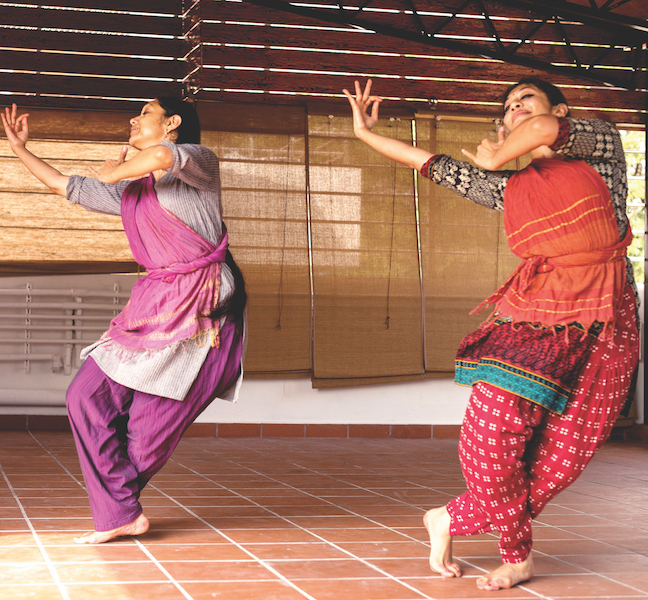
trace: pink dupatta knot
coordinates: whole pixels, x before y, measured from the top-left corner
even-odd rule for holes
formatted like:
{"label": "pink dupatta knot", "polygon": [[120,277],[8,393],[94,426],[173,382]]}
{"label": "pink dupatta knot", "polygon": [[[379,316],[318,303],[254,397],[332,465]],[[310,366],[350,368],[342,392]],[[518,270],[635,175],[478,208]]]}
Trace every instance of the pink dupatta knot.
{"label": "pink dupatta knot", "polygon": [[155,180],[150,176],[130,183],[122,195],[121,208],[122,220],[135,260],[147,270],[147,276],[140,278],[133,287],[131,298],[120,314],[113,319],[105,336],[132,351],[153,351],[192,338],[199,344],[210,342],[212,346],[219,346],[219,323],[211,320],[209,315],[218,304],[220,283],[220,268],[227,252],[228,236],[225,230],[218,246],[205,239],[160,205],[154,188]]}
{"label": "pink dupatta knot", "polygon": [[164,268],[154,269],[147,271],[147,277],[154,279],[160,279],[167,283],[172,283],[176,280],[176,275],[190,273],[214,263],[220,263],[225,261],[228,244],[228,233],[225,231],[218,246],[214,252],[207,256],[201,257],[187,263],[176,263]]}
{"label": "pink dupatta knot", "polygon": [[504,222],[510,249],[524,260],[500,288],[472,312],[476,312],[493,303],[498,314],[511,317],[514,322],[529,322],[551,327],[577,322],[587,329],[595,322],[614,325],[625,280],[625,262],[626,248],[633,241],[630,226],[624,240],[619,240],[619,231],[608,189],[600,175],[584,162],[571,160],[536,159],[526,168],[512,176],[506,188]]}

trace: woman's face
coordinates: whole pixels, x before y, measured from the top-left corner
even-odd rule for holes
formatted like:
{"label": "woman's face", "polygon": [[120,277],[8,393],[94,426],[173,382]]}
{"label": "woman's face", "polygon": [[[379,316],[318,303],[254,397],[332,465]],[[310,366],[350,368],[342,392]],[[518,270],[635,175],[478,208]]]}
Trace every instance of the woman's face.
{"label": "woman's face", "polygon": [[564,116],[562,107],[567,107],[563,103],[553,107],[546,94],[534,86],[529,84],[523,84],[514,88],[507,98],[504,107],[504,115],[503,122],[510,133],[521,122],[531,117],[544,114],[553,114],[557,116]]}
{"label": "woman's face", "polygon": [[162,107],[155,99],[149,103],[145,104],[139,116],[135,117],[130,120],[131,127],[130,131],[129,144],[137,149],[142,150],[148,147],[161,143],[164,139],[168,126],[168,120]]}

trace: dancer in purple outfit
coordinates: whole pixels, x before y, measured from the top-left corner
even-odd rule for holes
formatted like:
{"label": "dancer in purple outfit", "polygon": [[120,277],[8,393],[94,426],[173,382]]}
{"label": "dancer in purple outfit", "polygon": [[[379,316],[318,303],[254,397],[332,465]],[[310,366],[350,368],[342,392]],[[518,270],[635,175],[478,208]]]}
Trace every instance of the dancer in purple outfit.
{"label": "dancer in purple outfit", "polygon": [[149,523],[138,500],[142,489],[169,459],[185,430],[216,397],[235,400],[242,377],[242,360],[244,352],[244,312],[246,296],[243,278],[227,247],[227,232],[222,221],[218,159],[210,149],[200,145],[200,125],[192,105],[174,98],[160,98],[145,104],[140,115],[131,120],[129,145],[140,151],[127,161],[128,146],[123,148],[118,160],[106,160],[93,177],[66,176],[28,151],[28,113],[18,116],[15,104],[1,115],[11,149],[32,174],[56,193],[91,211],[120,215],[135,259],[148,273],[136,282],[130,300],[99,341],[82,351],[84,362],[67,392],[68,412],[91,505],[95,530],[74,539],[78,543],[102,543],[123,535],[138,535],[148,531]]}

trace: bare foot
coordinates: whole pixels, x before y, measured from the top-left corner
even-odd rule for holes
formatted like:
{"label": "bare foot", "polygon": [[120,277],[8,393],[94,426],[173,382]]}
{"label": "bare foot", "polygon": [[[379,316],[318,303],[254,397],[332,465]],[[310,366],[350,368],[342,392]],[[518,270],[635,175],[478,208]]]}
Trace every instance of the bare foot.
{"label": "bare foot", "polygon": [[507,589],[532,578],[534,571],[533,557],[529,556],[523,563],[504,563],[500,566],[488,574],[477,579],[477,586],[481,589],[487,591],[493,591],[501,589]]}
{"label": "bare foot", "polygon": [[135,520],[128,524],[108,531],[95,531],[86,533],[79,537],[74,537],[74,542],[80,544],[96,544],[103,543],[121,536],[138,535],[145,533],[149,528],[149,520],[141,513]]}
{"label": "bare foot", "polygon": [[430,537],[431,549],[429,563],[432,570],[447,578],[456,577],[461,577],[462,573],[458,564],[453,562],[452,553],[452,538],[449,533],[450,527],[450,516],[445,506],[427,511],[423,518],[424,524]]}

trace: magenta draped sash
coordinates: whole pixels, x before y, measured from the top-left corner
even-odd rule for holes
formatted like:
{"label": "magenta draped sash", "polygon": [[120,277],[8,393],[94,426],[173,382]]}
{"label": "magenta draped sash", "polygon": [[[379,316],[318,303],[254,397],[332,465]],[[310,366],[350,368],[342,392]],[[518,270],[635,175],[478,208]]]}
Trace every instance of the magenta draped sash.
{"label": "magenta draped sash", "polygon": [[220,283],[220,263],[224,262],[229,238],[225,230],[217,247],[202,237],[160,205],[154,187],[154,177],[150,176],[130,183],[122,195],[121,206],[122,221],[135,261],[146,269],[148,275],[139,279],[133,287],[131,298],[120,314],[113,319],[105,336],[126,348],[134,351],[159,349],[192,338],[199,344],[210,342],[212,346],[218,346],[218,322],[213,322],[208,316],[218,303]]}

